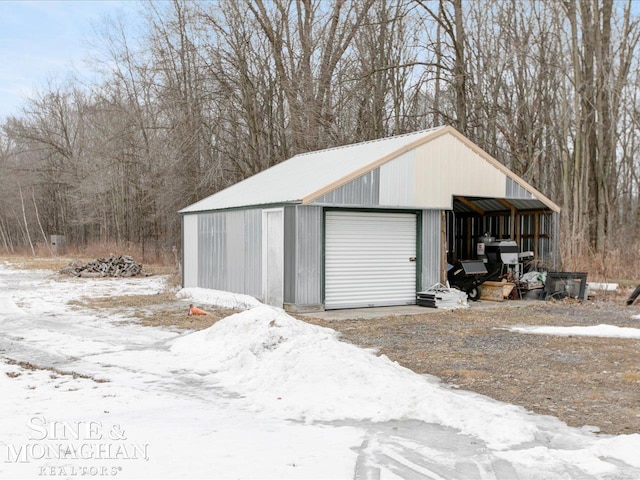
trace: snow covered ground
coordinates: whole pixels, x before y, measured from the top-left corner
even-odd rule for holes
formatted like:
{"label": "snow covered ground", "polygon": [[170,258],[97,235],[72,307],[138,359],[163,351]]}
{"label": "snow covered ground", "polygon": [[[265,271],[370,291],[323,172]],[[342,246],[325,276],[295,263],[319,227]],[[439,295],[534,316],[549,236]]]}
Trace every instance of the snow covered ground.
{"label": "snow covered ground", "polygon": [[573,326],[569,327],[547,326],[536,326],[514,327],[509,328],[510,331],[522,333],[541,334],[563,336],[590,336],[608,338],[632,338],[636,339],[640,338],[640,328],[620,327],[612,325],[602,324],[594,326]]}
{"label": "snow covered ground", "polygon": [[0,478],[172,478],[501,479],[640,479],[640,435],[602,436],[585,429],[571,429],[553,417],[540,416],[483,396],[446,387],[433,377],[417,375],[382,356],[340,341],[334,331],[305,323],[247,297],[199,289],[186,289],[179,293],[186,305],[192,301],[206,308],[207,303],[247,309],[199,332],[181,332],[139,325],[124,316],[79,309],[68,302],[84,297],[157,293],[165,288],[163,278],[125,279],[60,279],[45,271],[19,271],[0,265]]}

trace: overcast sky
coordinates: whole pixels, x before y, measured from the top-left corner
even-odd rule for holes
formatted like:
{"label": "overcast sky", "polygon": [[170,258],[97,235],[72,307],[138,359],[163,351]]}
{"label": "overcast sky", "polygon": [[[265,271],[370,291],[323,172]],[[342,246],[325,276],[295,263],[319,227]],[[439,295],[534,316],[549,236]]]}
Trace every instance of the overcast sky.
{"label": "overcast sky", "polygon": [[0,0],[0,121],[10,114],[18,114],[25,97],[46,84],[49,79],[61,81],[69,77],[71,72],[77,72],[81,75],[87,75],[89,71],[83,61],[92,55],[91,45],[94,35],[94,26],[107,15],[114,15],[123,10],[130,14],[134,14],[137,6],[133,1],[97,0],[53,1]]}

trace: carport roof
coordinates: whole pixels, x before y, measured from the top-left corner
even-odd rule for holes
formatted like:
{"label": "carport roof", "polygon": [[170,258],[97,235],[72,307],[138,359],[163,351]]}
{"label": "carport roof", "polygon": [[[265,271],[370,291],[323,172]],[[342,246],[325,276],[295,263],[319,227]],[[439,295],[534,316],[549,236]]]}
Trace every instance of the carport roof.
{"label": "carport roof", "polygon": [[455,136],[493,165],[532,193],[549,209],[559,212],[560,208],[450,126],[442,126],[427,130],[297,155],[291,158],[193,204],[181,210],[182,214],[206,211],[269,205],[310,203],[322,195],[337,188],[401,155],[406,152],[449,132]]}
{"label": "carport roof", "polygon": [[453,209],[456,213],[476,213],[482,215],[499,212],[508,212],[513,208],[518,211],[531,211],[546,210],[550,207],[543,202],[535,198],[517,198],[501,199],[483,198],[454,196]]}

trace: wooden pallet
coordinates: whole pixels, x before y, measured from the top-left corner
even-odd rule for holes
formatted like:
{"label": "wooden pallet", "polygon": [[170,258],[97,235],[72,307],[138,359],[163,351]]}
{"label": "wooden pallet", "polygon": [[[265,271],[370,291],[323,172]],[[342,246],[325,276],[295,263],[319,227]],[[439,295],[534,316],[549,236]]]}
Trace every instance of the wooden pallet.
{"label": "wooden pallet", "polygon": [[481,296],[480,297],[481,300],[495,301],[502,302],[506,297],[507,299],[515,287],[515,283],[506,282],[502,282],[488,281],[481,284],[480,287]]}

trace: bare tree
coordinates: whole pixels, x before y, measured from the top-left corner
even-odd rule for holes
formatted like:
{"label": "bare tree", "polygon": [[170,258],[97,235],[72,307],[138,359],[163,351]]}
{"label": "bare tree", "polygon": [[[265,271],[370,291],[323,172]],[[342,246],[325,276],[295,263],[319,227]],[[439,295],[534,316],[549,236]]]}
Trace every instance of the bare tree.
{"label": "bare tree", "polygon": [[[638,235],[640,122],[638,46],[640,28],[631,0],[482,1],[442,0],[221,0],[217,2],[147,1],[142,4],[144,15],[133,42],[126,19],[111,19],[102,23],[102,55],[94,65],[98,80],[46,86],[26,103],[23,116],[3,121],[0,142],[0,246],[6,250],[28,246],[31,232],[67,234],[72,242],[134,242],[157,250],[177,244],[181,233],[177,209],[301,152],[446,124],[453,125],[510,168],[563,206],[561,228],[570,257],[608,250],[617,240],[616,232]],[[32,196],[31,202],[22,202],[18,185]]]}

